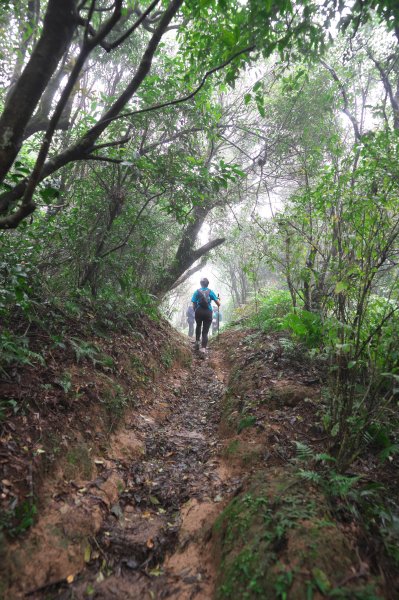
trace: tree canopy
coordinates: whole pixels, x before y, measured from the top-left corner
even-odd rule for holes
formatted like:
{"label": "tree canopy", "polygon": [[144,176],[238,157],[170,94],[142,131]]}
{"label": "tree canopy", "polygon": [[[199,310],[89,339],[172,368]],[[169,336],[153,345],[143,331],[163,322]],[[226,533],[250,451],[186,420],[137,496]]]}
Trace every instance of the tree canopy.
{"label": "tree canopy", "polygon": [[[0,44],[3,89],[0,98],[0,226],[2,230],[0,307],[6,323],[12,324],[14,307],[28,316],[39,302],[63,303],[87,300],[127,315],[165,297],[205,266],[214,249],[213,264],[230,292],[232,305],[241,305],[258,296],[269,282],[288,288],[293,311],[287,322],[297,334],[306,336],[307,328],[323,328],[323,348],[337,368],[329,427],[346,439],[349,419],[360,416],[363,424],[342,450],[342,464],[358,450],[362,431],[380,410],[385,371],[395,376],[396,362],[382,362],[388,337],[391,357],[396,339],[385,335],[396,319],[398,234],[397,165],[399,118],[398,65],[399,18],[396,2],[291,1],[181,0],[142,2],[122,0],[3,2]],[[376,370],[380,373],[360,402],[356,390],[366,368]]]}
{"label": "tree canopy", "polygon": [[[368,478],[369,468],[362,460],[366,453],[397,476],[399,445],[399,3],[392,0],[2,0],[0,18],[0,382],[12,390],[26,368],[44,368],[52,352],[67,352],[78,361],[90,357],[94,371],[100,362],[105,382],[111,369],[117,381],[120,355],[138,348],[148,365],[132,357],[135,376],[149,388],[156,375],[155,361],[170,368],[182,338],[164,346],[158,340],[173,337],[160,315],[184,330],[187,308],[201,275],[210,275],[212,289],[222,292],[223,326],[231,327],[221,345],[237,369],[224,400],[238,436],[243,429],[263,426],[257,418],[277,387],[290,360],[296,363],[293,378],[303,370],[321,389],[320,397],[303,398],[314,407],[316,443],[324,441],[326,452],[313,451],[295,438],[297,456],[292,464],[309,485],[323,484],[341,511],[342,529],[357,510],[373,532],[378,523],[381,547],[398,570],[397,504],[391,499],[377,509],[366,506],[377,490],[369,485],[342,509],[343,498],[349,498],[355,481]],[[73,327],[98,340],[113,338],[113,358],[73,334]],[[0,423],[18,414],[20,395],[0,399]],[[74,373],[39,384],[58,386],[68,399]],[[118,382],[111,406],[120,415],[128,400]],[[335,596],[320,574],[311,572],[317,589],[325,596]],[[291,416],[289,403],[283,415],[292,431],[309,414]],[[266,506],[264,492],[255,508],[242,496],[242,513]],[[273,539],[273,552],[285,539],[280,531]],[[297,467],[302,459],[312,463],[314,470]],[[64,411],[81,401],[80,390]],[[262,379],[268,378],[270,390],[263,395]],[[288,502],[278,514],[285,524]],[[2,500],[9,502],[7,477]],[[281,422],[282,409],[269,418]],[[282,583],[284,572],[274,589],[286,590]],[[232,556],[231,582],[237,575]],[[364,575],[362,562],[354,579]],[[265,507],[264,522],[272,519]],[[9,509],[14,520],[16,504]]]}

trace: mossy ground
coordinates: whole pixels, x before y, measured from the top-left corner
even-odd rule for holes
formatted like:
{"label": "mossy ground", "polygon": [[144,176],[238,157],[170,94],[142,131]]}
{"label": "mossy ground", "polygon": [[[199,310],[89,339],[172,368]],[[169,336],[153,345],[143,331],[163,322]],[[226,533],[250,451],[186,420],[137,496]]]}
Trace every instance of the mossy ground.
{"label": "mossy ground", "polygon": [[[323,404],[321,389],[324,371],[299,352],[286,351],[278,336],[251,330],[237,329],[221,336],[220,345],[229,358],[230,376],[222,408],[220,432],[224,439],[223,458],[238,473],[246,473],[242,492],[231,501],[215,523],[214,538],[215,559],[219,565],[216,600],[235,599],[302,600],[328,598],[370,600],[378,598],[393,598],[379,567],[384,559],[373,561],[362,524],[355,516],[354,505],[350,514],[350,500],[347,494],[353,483],[350,476],[339,478],[329,462],[324,465],[325,474],[313,472],[312,456],[329,454],[321,419]],[[298,443],[308,450],[308,462],[298,462]],[[355,502],[362,490],[353,490]]]}
{"label": "mossy ground", "polygon": [[352,580],[350,585],[345,585],[348,573],[356,567],[356,557],[348,541],[331,516],[327,502],[321,494],[297,476],[292,469],[277,469],[267,474],[259,471],[251,478],[245,491],[231,501],[214,524],[214,535],[217,555],[221,556],[216,600],[288,599],[295,600],[314,599],[323,597],[370,600],[380,597],[376,590],[378,582],[364,584],[362,580]]}

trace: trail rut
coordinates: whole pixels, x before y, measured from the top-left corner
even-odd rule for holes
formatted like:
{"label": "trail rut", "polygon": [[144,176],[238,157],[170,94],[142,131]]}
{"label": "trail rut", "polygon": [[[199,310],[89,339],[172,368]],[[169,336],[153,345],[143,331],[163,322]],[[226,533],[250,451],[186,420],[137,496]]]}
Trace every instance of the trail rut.
{"label": "trail rut", "polygon": [[[42,548],[37,554],[41,568],[47,570],[46,580],[32,589],[26,589],[26,580],[20,583],[18,597],[36,599],[133,599],[173,598],[177,600],[203,600],[212,598],[215,580],[215,575],[209,543],[212,524],[228,498],[240,487],[240,479],[232,474],[219,456],[221,445],[218,436],[220,404],[225,392],[225,373],[217,350],[211,350],[209,360],[204,361],[194,357],[192,366],[169,381],[169,389],[163,390],[146,409],[131,414],[122,430],[114,436],[108,453],[99,469],[99,478],[85,484],[76,495],[59,499],[60,522],[53,516],[52,527],[63,528],[65,535],[59,544],[73,543],[78,532],[73,526],[84,506],[87,519],[94,508],[97,515],[100,507],[105,518],[100,526],[85,529],[80,547],[84,552],[85,565],[65,578],[56,579],[52,563],[56,562],[57,549]],[[66,522],[61,513],[72,526],[72,533],[65,532]],[[105,495],[108,481],[112,492]]]}

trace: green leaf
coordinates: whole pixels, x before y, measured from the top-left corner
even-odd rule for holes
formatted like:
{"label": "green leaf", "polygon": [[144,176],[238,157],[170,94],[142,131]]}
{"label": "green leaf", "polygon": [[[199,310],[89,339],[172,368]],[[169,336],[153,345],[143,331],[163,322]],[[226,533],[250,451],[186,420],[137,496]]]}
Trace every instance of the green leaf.
{"label": "green leaf", "polygon": [[227,46],[232,47],[235,45],[235,38],[234,33],[228,30],[224,30],[222,33],[222,37],[221,35],[222,40]]}
{"label": "green leaf", "polygon": [[340,424],[336,423],[331,430],[331,435],[332,437],[336,437],[338,435],[339,431],[339,425]]}
{"label": "green leaf", "polygon": [[258,111],[261,117],[264,118],[266,114],[265,111],[264,106],[262,104],[258,103],[257,104]]}
{"label": "green leaf", "polygon": [[264,7],[266,12],[268,13],[270,12],[273,5],[273,0],[264,0]]}
{"label": "green leaf", "polygon": [[38,191],[43,200],[48,203],[55,199],[59,197],[60,193],[58,189],[51,187],[47,187]]}
{"label": "green leaf", "polygon": [[337,283],[335,287],[335,294],[339,294],[348,289],[348,284],[345,282],[342,281]]}
{"label": "green leaf", "polygon": [[326,594],[329,590],[331,588],[331,584],[325,572],[318,568],[313,568],[312,570],[312,574],[315,582],[321,593]]}

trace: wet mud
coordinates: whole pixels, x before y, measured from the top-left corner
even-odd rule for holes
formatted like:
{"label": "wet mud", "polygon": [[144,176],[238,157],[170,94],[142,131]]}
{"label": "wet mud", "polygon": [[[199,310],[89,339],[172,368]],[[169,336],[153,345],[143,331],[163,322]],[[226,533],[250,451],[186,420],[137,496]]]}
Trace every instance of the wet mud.
{"label": "wet mud", "polygon": [[[210,541],[213,522],[230,497],[240,489],[241,479],[229,470],[220,455],[222,444],[218,436],[221,405],[225,392],[226,373],[217,350],[210,350],[208,360],[201,360],[194,352],[191,368],[174,374],[169,383],[144,409],[130,414],[122,429],[113,436],[109,450],[103,460],[98,460],[98,477],[85,483],[72,494],[55,499],[42,519],[42,529],[51,523],[53,531],[58,528],[61,534],[52,548],[37,548],[34,553],[38,560],[31,561],[33,569],[39,567],[42,572],[40,578],[26,570],[19,582],[13,584],[10,598],[53,599],[134,599],[173,598],[179,600],[212,598],[216,577]],[[64,564],[59,566],[59,555],[64,555]],[[29,580],[39,584],[29,589]],[[79,555],[80,560],[70,560],[73,554]],[[94,512],[97,516],[95,524],[91,519]],[[36,531],[38,543],[41,536]]]}

